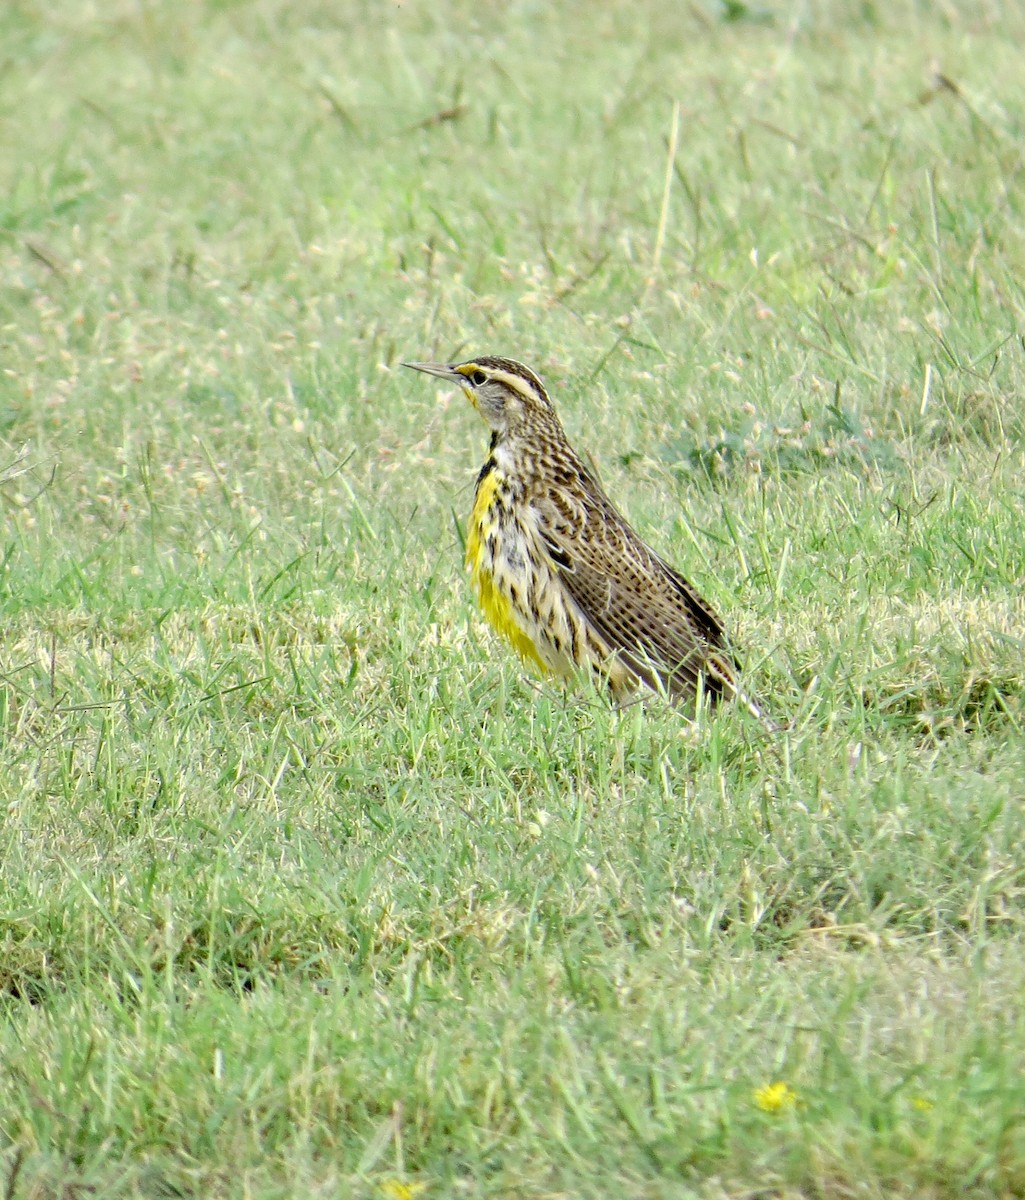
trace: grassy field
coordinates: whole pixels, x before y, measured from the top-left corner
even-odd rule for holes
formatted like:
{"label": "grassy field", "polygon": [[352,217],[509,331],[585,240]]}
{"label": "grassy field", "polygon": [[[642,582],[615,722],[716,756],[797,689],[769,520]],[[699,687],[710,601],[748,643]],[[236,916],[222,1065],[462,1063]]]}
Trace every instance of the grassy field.
{"label": "grassy field", "polygon": [[[10,0],[0,10],[0,498],[3,516],[0,674],[0,1194],[7,1200],[84,1197],[643,1197],[1016,1197],[1025,1195],[1025,353],[1020,335],[1025,304],[1025,10],[1013,3],[532,3],[285,0]],[[741,646],[750,687],[787,731],[771,739],[745,712],[728,708],[691,726],[657,700],[615,712],[597,692],[533,680],[480,623],[462,567],[461,537],[487,434],[464,400],[396,363],[490,352],[523,358],[547,379],[570,433],[636,526],[717,604]]]}

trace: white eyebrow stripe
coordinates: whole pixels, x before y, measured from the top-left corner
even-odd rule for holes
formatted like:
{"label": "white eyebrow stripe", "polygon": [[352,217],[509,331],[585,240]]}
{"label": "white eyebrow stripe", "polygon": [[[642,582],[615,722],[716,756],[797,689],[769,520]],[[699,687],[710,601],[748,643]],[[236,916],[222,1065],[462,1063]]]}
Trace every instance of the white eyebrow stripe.
{"label": "white eyebrow stripe", "polygon": [[536,396],[537,392],[522,376],[507,371],[492,369],[489,373],[493,380],[502,384],[528,399]]}

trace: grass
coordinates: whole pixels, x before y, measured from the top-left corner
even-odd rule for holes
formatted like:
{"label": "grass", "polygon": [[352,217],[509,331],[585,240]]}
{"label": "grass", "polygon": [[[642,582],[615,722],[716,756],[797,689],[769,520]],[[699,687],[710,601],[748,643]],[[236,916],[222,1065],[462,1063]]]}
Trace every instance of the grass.
{"label": "grass", "polygon": [[[122,1197],[1010,1197],[1025,1194],[1025,957],[1023,364],[1022,15],[1014,5],[609,4],[372,6],[257,0],[193,5],[21,1],[0,14],[5,79],[0,101],[2,652],[0,659],[0,1185],[8,1198]],[[776,740],[730,708],[689,727],[657,701],[613,712],[598,694],[532,681],[480,626],[461,567],[461,534],[486,435],[460,398],[395,369],[397,362],[485,351],[522,356],[547,377],[569,430],[637,526],[719,605],[742,646],[753,691],[790,728]]]}

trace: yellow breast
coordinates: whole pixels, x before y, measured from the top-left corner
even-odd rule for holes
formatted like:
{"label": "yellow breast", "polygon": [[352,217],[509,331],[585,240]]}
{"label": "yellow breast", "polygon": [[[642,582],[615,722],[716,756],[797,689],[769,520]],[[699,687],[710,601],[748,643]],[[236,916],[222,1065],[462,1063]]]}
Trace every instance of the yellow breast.
{"label": "yellow breast", "polygon": [[497,554],[501,552],[500,540],[505,534],[499,526],[496,500],[500,484],[500,475],[496,467],[483,477],[478,487],[469,525],[466,550],[466,560],[470,569],[472,582],[485,616],[498,633],[509,641],[524,660],[533,662],[544,671],[548,670],[532,640],[528,635],[509,598],[496,583],[494,564]]}

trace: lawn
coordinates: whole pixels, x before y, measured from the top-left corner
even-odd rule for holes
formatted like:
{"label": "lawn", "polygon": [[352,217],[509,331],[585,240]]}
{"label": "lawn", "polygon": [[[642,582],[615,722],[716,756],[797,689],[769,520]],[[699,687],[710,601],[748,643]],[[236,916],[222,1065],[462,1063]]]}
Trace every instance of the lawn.
{"label": "lawn", "polygon": [[[105,1197],[642,1199],[1025,1196],[1025,172],[1025,9],[1001,2],[787,3],[372,3],[353,0],[11,0],[0,10],[0,564],[0,1194],[9,1200]],[[569,433],[631,522],[720,609],[741,650],[748,687],[783,729],[773,736],[738,705],[688,720],[657,697],[616,710],[598,690],[537,680],[482,625],[462,566],[462,539],[487,430],[459,394],[397,364],[484,353],[522,358],[546,378]]]}

